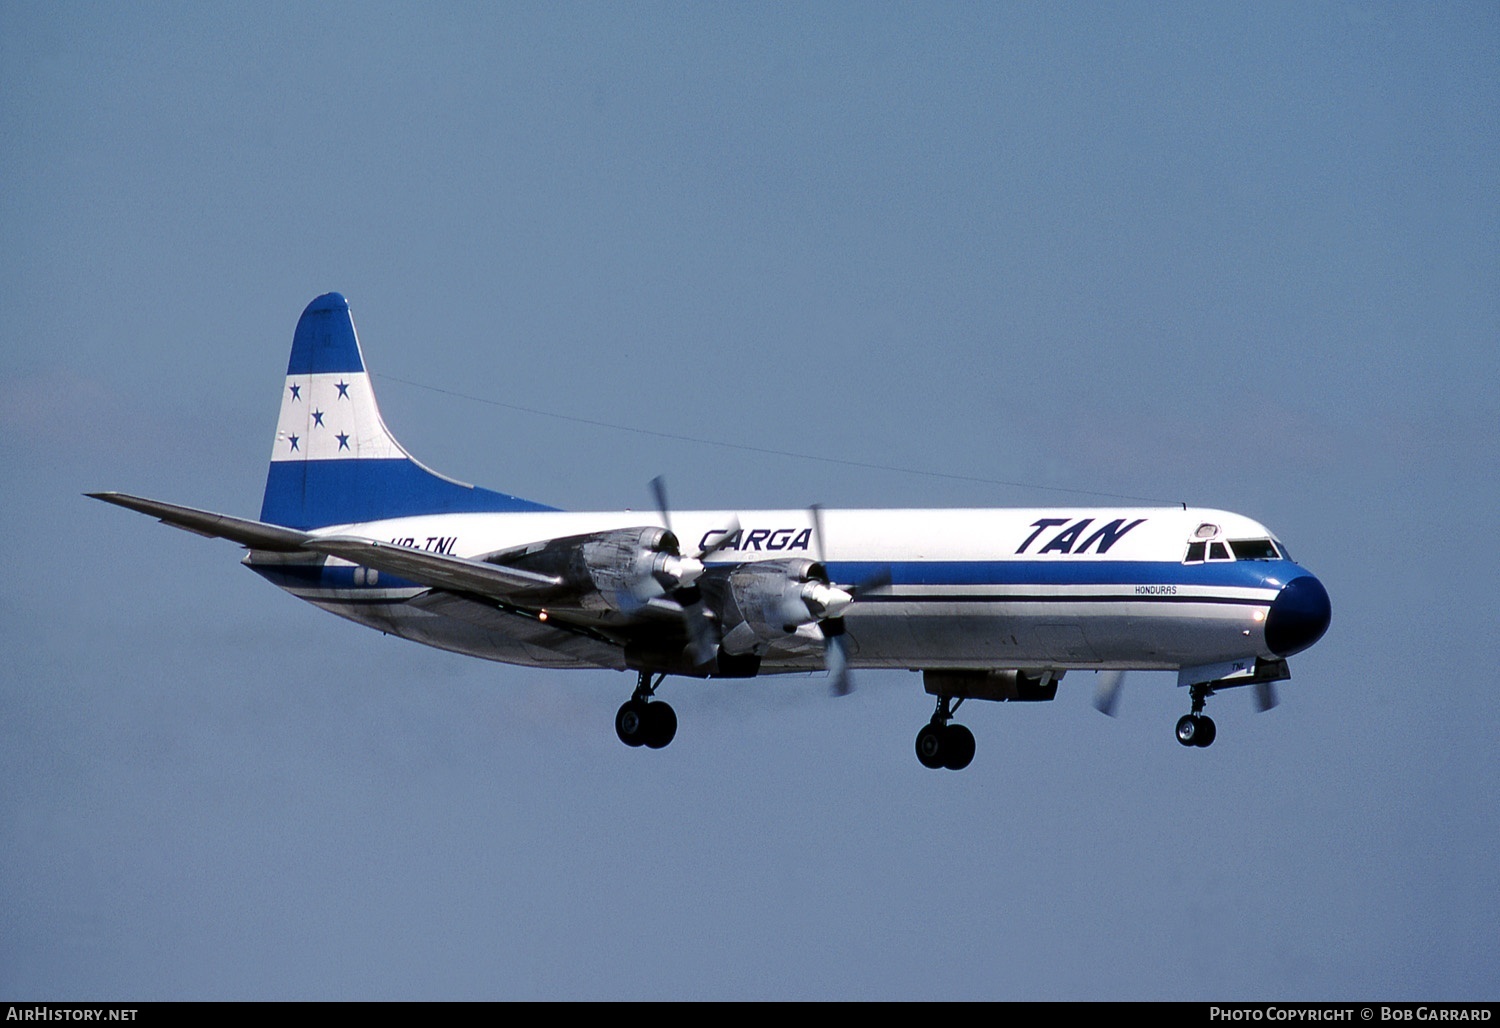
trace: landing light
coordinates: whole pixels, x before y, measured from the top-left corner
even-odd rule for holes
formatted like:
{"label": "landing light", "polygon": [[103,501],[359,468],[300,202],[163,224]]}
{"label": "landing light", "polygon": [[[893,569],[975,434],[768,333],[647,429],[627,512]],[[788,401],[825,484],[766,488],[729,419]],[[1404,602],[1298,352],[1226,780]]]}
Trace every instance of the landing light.
{"label": "landing light", "polygon": [[1261,622],[1265,620],[1266,616],[1266,612],[1262,610],[1256,610],[1253,615],[1253,619],[1257,622]]}

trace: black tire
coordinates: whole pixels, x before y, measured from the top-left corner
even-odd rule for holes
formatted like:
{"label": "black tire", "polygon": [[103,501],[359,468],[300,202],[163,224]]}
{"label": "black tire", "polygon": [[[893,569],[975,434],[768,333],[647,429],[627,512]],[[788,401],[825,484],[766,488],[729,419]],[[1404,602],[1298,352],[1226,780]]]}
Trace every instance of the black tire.
{"label": "black tire", "polygon": [[633,699],[620,706],[616,716],[615,723],[617,735],[622,742],[629,746],[636,747],[643,745],[646,741],[649,731],[648,725],[647,704],[641,701]]}
{"label": "black tire", "polygon": [[1193,743],[1196,747],[1206,748],[1212,744],[1216,736],[1216,726],[1213,720],[1204,714],[1198,717],[1198,731]]}
{"label": "black tire", "polygon": [[1176,739],[1185,747],[1195,746],[1200,731],[1199,720],[1195,714],[1184,715],[1176,724]]}
{"label": "black tire", "polygon": [[666,703],[657,701],[645,704],[645,745],[650,748],[659,749],[668,745],[674,737],[677,729],[677,718],[672,707]]}
{"label": "black tire", "polygon": [[920,730],[916,738],[915,746],[917,758],[922,765],[930,769],[938,769],[944,767],[946,726],[930,723]]}
{"label": "black tire", "polygon": [[943,743],[944,765],[949,770],[958,771],[968,767],[974,757],[976,745],[972,732],[962,725],[950,724],[947,728]]}

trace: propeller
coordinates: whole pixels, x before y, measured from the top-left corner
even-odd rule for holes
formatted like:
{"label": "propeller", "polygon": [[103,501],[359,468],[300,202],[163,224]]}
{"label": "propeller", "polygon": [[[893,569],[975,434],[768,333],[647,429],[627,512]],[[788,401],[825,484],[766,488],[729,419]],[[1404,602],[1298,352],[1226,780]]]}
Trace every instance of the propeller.
{"label": "propeller", "polygon": [[[700,591],[694,583],[678,591],[675,597],[681,609],[689,643],[688,650],[694,665],[702,667],[714,658],[718,643],[713,635]],[[692,560],[700,564],[727,544],[739,533],[740,527],[737,517],[732,517],[727,527],[719,533],[712,543],[702,548]],[[664,527],[676,537],[671,525],[670,510],[667,499],[664,476],[656,476],[649,482]]]}
{"label": "propeller", "polygon": [[1265,712],[1276,706],[1279,701],[1273,682],[1260,682],[1255,684],[1255,696],[1258,712]]}
{"label": "propeller", "polygon": [[1125,673],[1123,670],[1107,670],[1098,672],[1095,696],[1093,702],[1096,709],[1108,716],[1114,717]]}
{"label": "propeller", "polygon": [[853,690],[853,683],[850,671],[843,613],[859,595],[885,588],[891,584],[889,569],[883,568],[860,582],[850,586],[834,586],[827,576],[826,555],[822,506],[814,504],[809,507],[819,564],[824,568],[824,574],[833,602],[824,606],[832,615],[818,618],[818,625],[825,641],[825,665],[829,671],[832,696],[846,696]]}
{"label": "propeller", "polygon": [[[1111,717],[1115,716],[1125,672],[1121,670],[1106,670],[1098,673],[1096,689],[1093,704],[1101,712]],[[1276,706],[1279,702],[1273,682],[1259,682],[1254,685],[1255,702],[1259,711],[1266,712]]]}
{"label": "propeller", "polygon": [[[732,516],[727,526],[723,529],[709,534],[717,536],[712,542],[699,550],[694,559],[701,562],[730,543],[740,531],[740,525],[737,517]],[[675,536],[671,526],[670,511],[666,496],[664,476],[657,476],[651,480],[650,484],[664,527]]]}
{"label": "propeller", "polygon": [[[891,584],[891,576],[888,568],[883,568],[852,586],[839,587],[854,596],[883,589]],[[813,504],[809,509],[813,521],[814,537],[819,563],[826,565],[826,553],[824,540],[823,513],[821,505]]]}
{"label": "propeller", "polygon": [[656,476],[649,483],[664,525],[668,531],[672,531],[666,494],[664,476]]}

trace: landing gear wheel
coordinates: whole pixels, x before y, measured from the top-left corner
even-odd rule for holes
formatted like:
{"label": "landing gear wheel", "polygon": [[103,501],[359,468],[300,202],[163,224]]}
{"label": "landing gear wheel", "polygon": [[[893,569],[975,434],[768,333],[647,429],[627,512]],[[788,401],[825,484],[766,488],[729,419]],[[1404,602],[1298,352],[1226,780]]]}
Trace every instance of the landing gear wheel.
{"label": "landing gear wheel", "polygon": [[[645,701],[633,699],[623,704],[618,711],[614,722],[619,739],[628,746],[637,747],[646,743],[650,735],[648,705]],[[675,716],[672,727],[675,733]]]}
{"label": "landing gear wheel", "polygon": [[1212,719],[1204,715],[1190,714],[1184,716],[1177,722],[1176,735],[1179,742],[1184,746],[1205,748],[1212,744],[1216,736],[1216,726]]}
{"label": "landing gear wheel", "polygon": [[943,764],[947,769],[957,771],[966,768],[971,762],[975,753],[975,740],[972,732],[962,725],[952,724],[945,729],[945,736],[942,742],[942,750]]}
{"label": "landing gear wheel", "polygon": [[678,724],[675,712],[668,703],[652,700],[655,689],[666,678],[665,673],[654,676],[650,671],[640,671],[636,688],[630,700],[619,708],[615,721],[616,732],[621,741],[632,747],[646,746],[653,749],[664,748],[674,739]]}
{"label": "landing gear wheel", "polygon": [[940,723],[929,723],[920,730],[917,736],[915,746],[917,758],[923,766],[932,769],[962,770],[970,764],[975,753],[975,740],[970,730],[961,725],[944,725]]}
{"label": "landing gear wheel", "polygon": [[1205,748],[1212,744],[1216,736],[1216,726],[1212,719],[1203,713],[1207,698],[1214,693],[1210,683],[1201,683],[1190,686],[1190,694],[1192,702],[1191,713],[1182,717],[1176,724],[1176,737],[1183,746]]}
{"label": "landing gear wheel", "polygon": [[922,765],[930,769],[938,769],[943,767],[945,762],[945,746],[946,726],[930,723],[920,730],[916,738],[915,746],[917,758]]}
{"label": "landing gear wheel", "polygon": [[964,769],[970,764],[975,753],[975,740],[973,734],[964,726],[950,723],[951,717],[964,700],[961,696],[956,702],[949,695],[939,695],[935,711],[929,723],[918,732],[915,744],[917,758],[922,765],[930,769],[946,768],[955,771]]}
{"label": "landing gear wheel", "polygon": [[658,701],[645,704],[645,746],[654,749],[659,749],[668,745],[674,737],[677,729],[677,718],[673,709],[668,703]]}

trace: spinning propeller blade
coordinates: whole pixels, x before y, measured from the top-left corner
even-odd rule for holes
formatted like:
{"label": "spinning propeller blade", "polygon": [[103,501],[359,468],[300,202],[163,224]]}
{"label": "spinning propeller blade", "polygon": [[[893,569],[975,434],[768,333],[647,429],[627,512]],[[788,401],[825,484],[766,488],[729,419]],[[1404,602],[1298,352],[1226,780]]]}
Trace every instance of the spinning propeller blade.
{"label": "spinning propeller blade", "polygon": [[661,516],[664,526],[668,531],[672,531],[668,504],[666,496],[664,478],[663,476],[656,476],[649,482],[655,499],[657,508]]}
{"label": "spinning propeller blade", "polygon": [[852,681],[849,671],[845,638],[842,632],[830,635],[825,625],[823,627],[825,639],[825,663],[829,672],[831,693],[835,696],[848,695],[852,690]]}
{"label": "spinning propeller blade", "polygon": [[[853,680],[849,668],[848,651],[843,616],[823,618],[818,623],[825,640],[825,665],[829,671],[832,696],[846,696],[853,690]],[[808,508],[813,525],[814,542],[819,564],[823,566],[826,584],[833,585],[827,571],[825,535],[822,505],[814,504]],[[883,568],[855,585],[836,587],[853,597],[885,588],[891,584],[891,576],[888,569]]]}
{"label": "spinning propeller blade", "polygon": [[[689,640],[688,651],[695,666],[705,665],[713,659],[718,645],[699,590],[694,586],[679,591],[676,598],[682,610],[684,626]],[[702,562],[729,543],[738,533],[740,529],[738,518],[731,518],[729,525],[717,535],[711,543],[700,550],[693,559]],[[664,527],[676,537],[672,529],[670,510],[667,498],[664,476],[655,476],[649,484]]]}
{"label": "spinning propeller blade", "polygon": [[1106,670],[1098,673],[1095,697],[1093,702],[1096,709],[1108,716],[1114,717],[1125,672],[1121,670]]}

